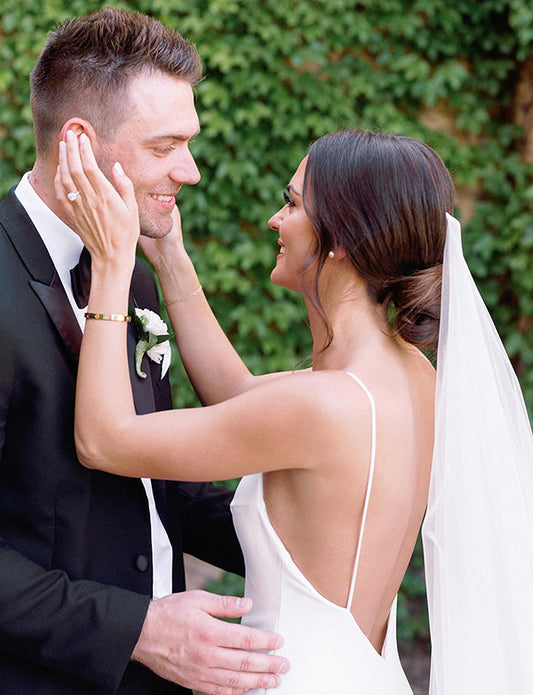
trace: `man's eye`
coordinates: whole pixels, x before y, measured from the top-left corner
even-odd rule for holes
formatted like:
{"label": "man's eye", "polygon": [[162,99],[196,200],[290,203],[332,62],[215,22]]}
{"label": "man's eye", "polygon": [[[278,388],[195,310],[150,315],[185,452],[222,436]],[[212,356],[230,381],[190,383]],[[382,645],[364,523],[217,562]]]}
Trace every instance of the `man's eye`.
{"label": "man's eye", "polygon": [[294,201],[293,200],[289,195],[288,193],[284,191],[283,193],[283,197],[286,204],[291,207],[295,205]]}
{"label": "man's eye", "polygon": [[170,146],[165,147],[155,148],[154,147],[154,152],[155,152],[162,155],[169,154],[172,150],[173,152],[174,147]]}

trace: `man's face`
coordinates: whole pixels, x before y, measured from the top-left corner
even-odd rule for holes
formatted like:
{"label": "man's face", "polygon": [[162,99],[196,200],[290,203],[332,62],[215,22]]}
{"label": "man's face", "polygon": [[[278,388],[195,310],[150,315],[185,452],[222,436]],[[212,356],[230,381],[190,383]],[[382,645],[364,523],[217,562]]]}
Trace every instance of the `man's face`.
{"label": "man's face", "polygon": [[189,148],[190,141],[199,131],[199,121],[194,105],[192,87],[186,82],[158,72],[133,78],[128,91],[129,100],[126,117],[111,142],[101,142],[97,154],[97,160],[104,173],[112,180],[111,169],[116,161],[120,162],[127,176],[132,180],[139,209],[141,234],[154,238],[164,237],[172,228],[171,213],[175,203],[174,199],[183,184],[196,184],[200,179],[200,174]]}

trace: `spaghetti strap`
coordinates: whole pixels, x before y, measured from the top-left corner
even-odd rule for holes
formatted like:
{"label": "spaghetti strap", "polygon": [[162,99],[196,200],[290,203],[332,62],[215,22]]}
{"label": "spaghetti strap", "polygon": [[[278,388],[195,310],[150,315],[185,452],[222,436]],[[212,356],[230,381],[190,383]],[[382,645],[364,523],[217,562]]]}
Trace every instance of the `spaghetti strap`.
{"label": "spaghetti strap", "polygon": [[370,498],[375,466],[376,444],[376,412],[375,403],[372,395],[368,389],[360,379],[349,371],[345,372],[356,381],[368,397],[371,409],[371,448],[370,465],[365,498],[356,554],[346,609],[350,610],[352,604],[358,568],[362,547],[362,543],[365,525]]}

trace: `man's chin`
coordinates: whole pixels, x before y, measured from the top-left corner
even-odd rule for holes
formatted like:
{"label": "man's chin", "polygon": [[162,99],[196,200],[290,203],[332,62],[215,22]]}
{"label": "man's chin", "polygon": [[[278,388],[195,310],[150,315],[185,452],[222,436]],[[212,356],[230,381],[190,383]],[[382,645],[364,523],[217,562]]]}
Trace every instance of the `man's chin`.
{"label": "man's chin", "polygon": [[156,225],[148,223],[144,225],[141,219],[140,234],[143,236],[154,239],[159,239],[163,238],[168,235],[171,231],[173,226],[172,221],[169,216],[168,225],[162,224]]}

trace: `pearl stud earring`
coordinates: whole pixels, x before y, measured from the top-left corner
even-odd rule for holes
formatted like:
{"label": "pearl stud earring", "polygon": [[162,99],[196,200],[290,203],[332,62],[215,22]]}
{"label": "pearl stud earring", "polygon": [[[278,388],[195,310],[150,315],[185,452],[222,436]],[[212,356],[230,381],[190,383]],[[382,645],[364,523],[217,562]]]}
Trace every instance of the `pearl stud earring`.
{"label": "pearl stud earring", "polygon": [[335,255],[334,251],[331,250],[330,252],[329,250],[328,257],[332,259],[336,256]]}

